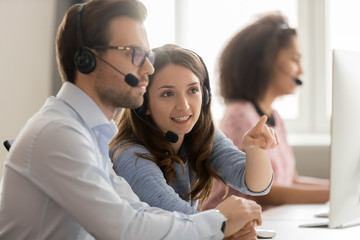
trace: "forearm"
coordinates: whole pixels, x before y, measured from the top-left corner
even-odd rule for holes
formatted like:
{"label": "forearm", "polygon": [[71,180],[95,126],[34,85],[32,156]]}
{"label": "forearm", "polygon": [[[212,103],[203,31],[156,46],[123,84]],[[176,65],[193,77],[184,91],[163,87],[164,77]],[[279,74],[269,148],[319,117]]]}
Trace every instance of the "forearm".
{"label": "forearm", "polygon": [[329,179],[317,178],[313,177],[301,176],[297,176],[294,181],[295,184],[312,185],[310,186],[316,185],[320,186],[329,187]]}
{"label": "forearm", "polygon": [[290,186],[283,186],[273,185],[268,195],[262,196],[254,197],[255,201],[262,205],[270,205],[293,204],[316,203],[326,203],[329,199],[329,189],[326,187],[315,185],[313,186],[307,185],[294,184]]}
{"label": "forearm", "polygon": [[246,184],[249,189],[254,192],[259,192],[263,191],[270,185],[272,178],[273,173],[271,164],[269,156],[267,151],[257,148],[246,149],[246,159],[245,178]]}

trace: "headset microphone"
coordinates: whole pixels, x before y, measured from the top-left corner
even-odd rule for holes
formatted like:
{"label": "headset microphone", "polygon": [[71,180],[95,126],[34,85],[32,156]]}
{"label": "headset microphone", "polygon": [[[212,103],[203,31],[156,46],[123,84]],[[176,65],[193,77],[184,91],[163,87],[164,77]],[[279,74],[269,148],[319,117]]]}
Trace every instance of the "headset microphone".
{"label": "headset microphone", "polygon": [[93,52],[94,55],[99,59],[112,68],[119,73],[125,77],[125,82],[132,87],[136,87],[139,83],[139,82],[138,78],[131,74],[126,74],[126,75],[114,66],[98,55]]}
{"label": "headset microphone", "polygon": [[176,143],[177,142],[179,138],[177,134],[171,131],[167,131],[166,133],[162,132],[161,130],[156,128],[149,123],[144,119],[143,119],[137,111],[139,109],[132,109],[132,110],[139,119],[147,125],[149,126],[156,131],[160,132],[164,135],[167,140],[168,141],[172,143]]}
{"label": "headset microphone", "polygon": [[128,75],[125,75],[125,82],[132,87],[136,87],[139,83],[138,77],[137,79],[134,75],[130,74],[126,74]]}
{"label": "headset microphone", "polygon": [[171,131],[167,131],[165,134],[165,138],[170,142],[172,143],[176,143],[177,142],[179,137],[178,136],[177,134]]}
{"label": "headset microphone", "polygon": [[302,85],[303,82],[299,79],[297,79],[299,78],[295,79],[295,83],[299,86]]}
{"label": "headset microphone", "polygon": [[279,65],[278,64],[279,69],[285,74],[290,77],[293,78],[296,84],[297,85],[299,86],[303,84],[303,83],[300,79],[296,78],[295,78],[288,72]]}

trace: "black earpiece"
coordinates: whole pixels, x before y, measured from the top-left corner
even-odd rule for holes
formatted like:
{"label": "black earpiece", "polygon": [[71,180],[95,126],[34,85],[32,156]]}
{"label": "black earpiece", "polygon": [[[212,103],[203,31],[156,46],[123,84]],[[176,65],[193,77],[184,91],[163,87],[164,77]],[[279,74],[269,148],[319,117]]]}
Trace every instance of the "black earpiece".
{"label": "black earpiece", "polygon": [[82,73],[87,74],[91,73],[95,68],[96,66],[96,62],[94,54],[92,52],[85,48],[80,48],[76,51],[75,55],[74,60],[76,68]]}
{"label": "black earpiece", "polygon": [[207,106],[209,104],[211,96],[211,94],[205,85],[204,87],[203,85],[203,98],[202,102],[203,100],[202,104],[203,106]]}
{"label": "black earpiece", "polygon": [[210,101],[211,97],[210,81],[208,71],[206,66],[203,60],[196,52],[189,50],[187,50],[191,52],[199,59],[203,66],[205,71],[206,77],[205,75],[204,81],[203,92],[203,96],[202,105],[203,107],[208,105]]}
{"label": "black earpiece", "polygon": [[82,13],[84,8],[86,4],[84,3],[79,6],[78,10],[77,21],[77,36],[78,48],[74,56],[74,62],[75,66],[81,73],[88,74],[92,72],[95,69],[96,65],[96,59],[94,54],[84,46],[84,42],[82,28]]}

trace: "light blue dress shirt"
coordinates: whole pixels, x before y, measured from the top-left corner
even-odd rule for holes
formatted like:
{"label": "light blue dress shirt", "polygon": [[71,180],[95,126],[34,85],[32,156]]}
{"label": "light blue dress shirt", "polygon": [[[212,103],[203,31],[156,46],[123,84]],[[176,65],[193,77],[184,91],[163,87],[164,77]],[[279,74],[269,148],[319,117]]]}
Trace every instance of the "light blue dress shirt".
{"label": "light blue dress shirt", "polygon": [[139,200],[125,180],[114,173],[109,157],[108,144],[115,135],[117,130],[113,121],[109,122],[102,112],[89,96],[73,84],[65,82],[56,97],[50,97],[45,104],[26,124],[17,137],[5,161],[5,168],[0,187],[0,239],[154,239],[221,239],[223,235],[220,229],[225,218],[219,211],[213,210],[189,216],[178,212],[168,212],[158,208],[152,208]]}

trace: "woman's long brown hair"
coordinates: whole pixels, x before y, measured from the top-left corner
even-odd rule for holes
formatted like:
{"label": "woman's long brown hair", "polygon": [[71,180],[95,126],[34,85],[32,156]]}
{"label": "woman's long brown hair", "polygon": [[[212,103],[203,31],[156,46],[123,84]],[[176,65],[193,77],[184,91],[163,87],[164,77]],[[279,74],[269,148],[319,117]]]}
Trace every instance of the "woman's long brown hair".
{"label": "woman's long brown hair", "polygon": [[[175,173],[174,162],[184,166],[180,157],[172,148],[170,143],[163,135],[160,129],[154,123],[150,115],[146,115],[139,118],[133,109],[123,109],[116,121],[119,131],[117,135],[110,144],[113,160],[117,158],[129,145],[140,144],[146,147],[151,154],[137,154],[137,156],[150,160],[156,163],[163,173],[168,184],[171,185],[175,182]],[[212,181],[213,177],[220,181],[224,182],[222,178],[214,171],[210,167],[208,159],[212,152],[213,141],[215,129],[210,106],[211,98],[209,104],[202,106],[201,113],[197,122],[191,131],[185,135],[182,149],[186,149],[186,154],[188,157],[189,164],[196,174],[189,190],[188,196],[180,196],[185,197],[190,196],[191,200],[199,199],[201,202],[205,202],[209,195],[212,187]],[[169,44],[152,50],[157,54],[154,62],[155,74],[149,77],[149,82],[148,89],[156,77],[158,72],[169,64],[173,64],[183,66],[192,71],[199,79],[203,88],[205,79],[209,81],[205,67],[197,55],[193,52],[174,45]],[[146,106],[147,104],[148,90],[144,96]],[[136,158],[133,163],[136,164]],[[148,126],[149,124],[153,127]]]}

